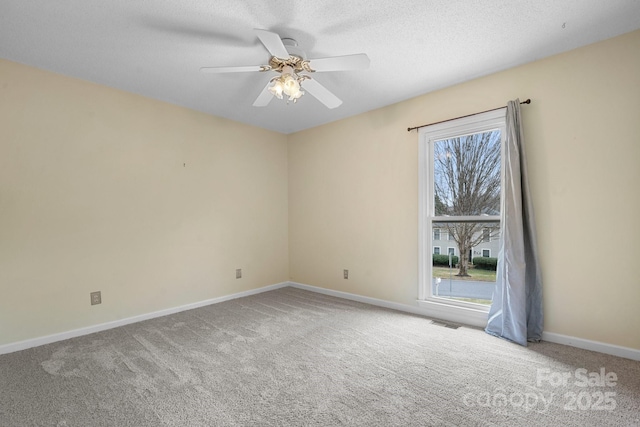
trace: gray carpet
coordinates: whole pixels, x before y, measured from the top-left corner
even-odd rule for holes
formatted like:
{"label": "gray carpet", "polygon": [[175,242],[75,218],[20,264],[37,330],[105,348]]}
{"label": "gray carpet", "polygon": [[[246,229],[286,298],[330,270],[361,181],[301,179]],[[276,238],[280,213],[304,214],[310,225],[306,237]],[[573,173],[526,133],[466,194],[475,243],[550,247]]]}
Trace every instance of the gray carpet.
{"label": "gray carpet", "polygon": [[[0,426],[341,426],[470,426],[493,425],[524,426],[640,426],[640,362],[628,360],[550,343],[540,343],[524,348],[467,327],[453,329],[432,323],[427,319],[292,288],[285,288],[15,353],[0,356]],[[599,375],[602,368],[617,375],[616,385],[591,383],[582,388],[583,377]]]}

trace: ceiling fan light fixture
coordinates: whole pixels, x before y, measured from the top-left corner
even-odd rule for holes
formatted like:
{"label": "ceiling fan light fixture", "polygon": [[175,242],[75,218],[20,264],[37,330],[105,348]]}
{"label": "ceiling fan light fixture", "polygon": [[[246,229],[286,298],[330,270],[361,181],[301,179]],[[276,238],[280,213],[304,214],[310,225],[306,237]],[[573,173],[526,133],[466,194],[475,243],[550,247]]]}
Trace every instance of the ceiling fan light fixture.
{"label": "ceiling fan light fixture", "polygon": [[283,99],[284,95],[288,96],[288,101],[292,101],[295,103],[305,92],[301,88],[300,82],[304,80],[304,76],[301,77],[294,73],[291,67],[285,67],[282,72],[281,76],[272,79],[272,84],[268,89],[273,95],[279,99]]}
{"label": "ceiling fan light fixture", "polygon": [[279,99],[283,99],[284,85],[280,78],[277,78],[272,80],[273,81],[273,85],[268,88],[270,89],[268,89],[275,97]]}
{"label": "ceiling fan light fixture", "polygon": [[297,91],[289,96],[289,101],[297,102],[297,100],[305,94],[305,92],[301,90],[297,90]]}
{"label": "ceiling fan light fixture", "polygon": [[289,96],[296,94],[300,91],[300,85],[297,79],[292,76],[293,75],[288,74],[284,76],[283,75],[284,83],[284,93]]}

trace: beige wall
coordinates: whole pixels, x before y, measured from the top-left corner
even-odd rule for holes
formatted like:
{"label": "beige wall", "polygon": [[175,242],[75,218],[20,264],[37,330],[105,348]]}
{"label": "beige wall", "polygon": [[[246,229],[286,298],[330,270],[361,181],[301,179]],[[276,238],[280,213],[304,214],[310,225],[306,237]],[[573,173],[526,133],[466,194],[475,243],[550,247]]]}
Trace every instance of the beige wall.
{"label": "beige wall", "polygon": [[[417,134],[405,128],[499,106],[516,97],[533,99],[523,112],[544,279],[546,331],[640,349],[640,280],[635,268],[640,258],[640,193],[635,186],[640,182],[640,31],[446,89],[328,125],[287,136],[254,128],[104,87],[0,60],[0,345],[165,309],[285,281],[288,273],[292,281],[413,305],[417,296]],[[90,307],[89,292],[101,289],[104,304]],[[618,242],[618,251],[601,251],[598,241]],[[243,268],[245,278],[236,281],[234,269]],[[343,268],[350,268],[350,280],[341,279]]]}
{"label": "beige wall", "polygon": [[[532,99],[533,103],[522,109],[544,282],[545,331],[640,349],[640,239],[640,31],[469,82],[351,118],[289,136],[289,230],[290,276],[292,281],[413,305],[417,297],[418,135],[406,128],[505,105],[510,98]],[[343,268],[350,268],[350,280],[342,279]],[[618,242],[615,252],[607,243]]]}
{"label": "beige wall", "polygon": [[[0,60],[0,345],[156,311],[286,281],[288,276],[287,161],[287,136],[255,128],[93,84]],[[89,292],[101,290],[103,305],[90,307]],[[244,278],[235,280],[235,268],[243,268]]]}

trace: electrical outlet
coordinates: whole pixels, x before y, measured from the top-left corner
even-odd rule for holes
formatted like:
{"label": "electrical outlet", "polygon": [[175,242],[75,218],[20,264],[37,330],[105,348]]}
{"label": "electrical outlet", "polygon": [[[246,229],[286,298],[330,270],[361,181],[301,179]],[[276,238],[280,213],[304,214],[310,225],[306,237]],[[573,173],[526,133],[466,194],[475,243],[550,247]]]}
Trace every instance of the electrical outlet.
{"label": "electrical outlet", "polygon": [[238,279],[242,278],[242,269],[236,269],[236,279]]}
{"label": "electrical outlet", "polygon": [[343,272],[344,279],[348,279],[349,277],[349,271],[348,269],[344,269]]}
{"label": "electrical outlet", "polygon": [[91,292],[90,295],[91,301],[91,305],[94,305],[101,304],[101,292],[99,291],[95,291],[97,292]]}

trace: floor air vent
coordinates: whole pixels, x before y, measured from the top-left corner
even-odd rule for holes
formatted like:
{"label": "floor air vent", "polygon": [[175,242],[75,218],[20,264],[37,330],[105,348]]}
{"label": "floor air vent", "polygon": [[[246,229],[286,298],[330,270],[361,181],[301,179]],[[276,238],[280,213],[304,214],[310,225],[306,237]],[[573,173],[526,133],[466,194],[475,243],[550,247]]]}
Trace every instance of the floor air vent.
{"label": "floor air vent", "polygon": [[460,325],[441,321],[432,320],[431,323],[435,325],[444,327],[452,329],[457,329],[461,326]]}

